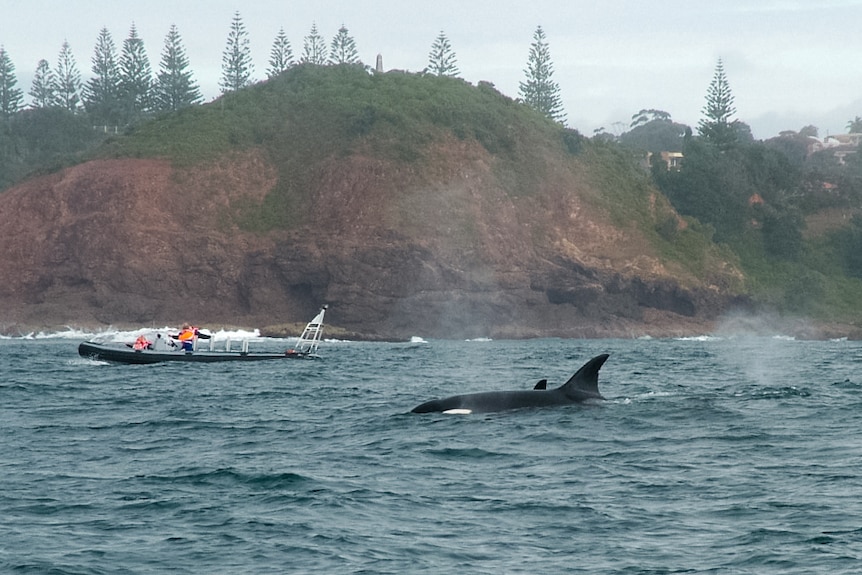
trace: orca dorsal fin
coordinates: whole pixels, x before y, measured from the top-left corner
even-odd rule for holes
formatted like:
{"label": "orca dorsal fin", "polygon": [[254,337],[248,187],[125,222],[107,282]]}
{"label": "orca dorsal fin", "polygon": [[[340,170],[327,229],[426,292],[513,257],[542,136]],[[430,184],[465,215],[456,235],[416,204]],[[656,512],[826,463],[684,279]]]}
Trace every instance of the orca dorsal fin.
{"label": "orca dorsal fin", "polygon": [[547,379],[543,379],[538,381],[535,385],[533,389],[536,390],[546,390],[547,388]]}
{"label": "orca dorsal fin", "polygon": [[593,358],[586,363],[564,384],[559,389],[563,390],[566,395],[575,400],[580,400],[592,398],[604,399],[600,393],[598,387],[598,374],[600,369],[608,358],[610,354],[602,354]]}

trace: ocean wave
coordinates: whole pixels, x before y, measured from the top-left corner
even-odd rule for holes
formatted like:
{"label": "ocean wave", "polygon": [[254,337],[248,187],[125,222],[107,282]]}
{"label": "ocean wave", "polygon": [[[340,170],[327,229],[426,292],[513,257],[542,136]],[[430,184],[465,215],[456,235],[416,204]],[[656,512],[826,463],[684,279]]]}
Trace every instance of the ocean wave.
{"label": "ocean wave", "polygon": [[[43,331],[26,333],[15,336],[7,335],[0,335],[0,339],[13,340],[43,340],[56,339],[79,340],[93,340],[105,342],[118,342],[131,341],[142,334],[165,333],[178,333],[181,328],[177,326],[166,326],[158,328],[152,326],[129,329],[121,329],[110,326],[97,330],[91,330],[69,326],[63,330],[48,332]],[[278,338],[265,338],[260,335],[259,329],[248,330],[223,328],[216,330],[204,328],[200,330],[218,341],[234,340],[238,341],[248,340],[280,339]]]}
{"label": "ocean wave", "polygon": [[219,468],[221,469],[197,470],[177,470],[177,474],[169,475],[162,474],[143,477],[142,479],[160,483],[177,484],[189,484],[197,486],[214,485],[242,485],[267,489],[281,489],[305,483],[311,480],[307,477],[293,472],[257,473],[244,472],[233,468]]}
{"label": "ocean wave", "polygon": [[692,336],[673,338],[677,341],[685,341],[704,342],[708,342],[721,341],[725,338],[719,336],[711,335],[700,335],[698,336]]}

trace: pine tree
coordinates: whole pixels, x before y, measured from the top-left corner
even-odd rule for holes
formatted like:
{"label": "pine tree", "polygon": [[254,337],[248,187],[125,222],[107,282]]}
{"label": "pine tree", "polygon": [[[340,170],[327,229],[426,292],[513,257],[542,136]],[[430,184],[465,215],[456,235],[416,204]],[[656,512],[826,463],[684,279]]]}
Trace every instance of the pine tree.
{"label": "pine tree", "polygon": [[284,29],[281,28],[274,41],[269,62],[270,67],[267,71],[268,78],[272,78],[282,73],[294,64],[292,49],[289,41],[285,34]]}
{"label": "pine tree", "polygon": [[166,37],[160,64],[160,69],[154,91],[154,107],[160,111],[174,111],[189,106],[200,103],[202,98],[198,85],[193,81],[191,72],[187,70],[189,63],[181,38],[176,26],[172,24]]}
{"label": "pine tree", "polygon": [[62,108],[72,112],[76,112],[80,111],[81,103],[80,97],[81,85],[81,77],[74,57],[69,44],[67,40],[64,40],[58,59],[58,63],[55,75],[56,82],[55,91],[57,95],[57,104]]}
{"label": "pine tree", "polygon": [[703,110],[705,117],[699,122],[698,131],[703,138],[724,152],[736,144],[738,139],[737,122],[729,119],[735,113],[734,100],[723,67],[723,61],[719,59],[706,96],[706,104]]}
{"label": "pine tree", "polygon": [[542,27],[538,26],[534,34],[528,59],[527,69],[525,70],[526,80],[519,83],[520,95],[524,102],[544,114],[549,118],[560,123],[565,122],[565,115],[562,104],[559,85],[553,80],[553,70],[548,43]]}
{"label": "pine tree", "polygon": [[119,95],[119,70],[117,65],[115,45],[108,29],[103,27],[97,39],[91,69],[94,75],[85,85],[83,91],[83,99],[86,110],[96,125],[115,126],[119,123],[120,108]]}
{"label": "pine tree", "polygon": [[57,100],[56,87],[56,80],[47,60],[42,59],[38,62],[29,94],[32,99],[31,104],[32,108],[43,109],[55,106]]}
{"label": "pine tree", "polygon": [[227,42],[223,55],[222,76],[220,87],[223,93],[239,90],[250,85],[252,81],[253,66],[248,35],[239,12],[237,11],[234,16]]}
{"label": "pine tree", "polygon": [[326,46],[322,37],[319,33],[316,24],[313,22],[309,35],[304,38],[303,54],[300,62],[317,65],[325,65],[327,60]]}
{"label": "pine tree", "polygon": [[0,116],[7,118],[18,112],[22,105],[23,97],[21,90],[16,87],[17,79],[14,72],[15,67],[4,47],[0,44]]}
{"label": "pine tree", "polygon": [[456,60],[456,56],[445,33],[442,30],[432,45],[429,55],[429,63],[426,71],[439,76],[457,76],[460,72],[457,66]]}
{"label": "pine tree", "polygon": [[124,42],[120,60],[119,93],[125,122],[133,122],[152,109],[153,103],[153,84],[152,71],[143,41],[138,35],[134,22],[130,30],[129,36]]}
{"label": "pine tree", "polygon": [[333,65],[344,64],[356,64],[360,63],[358,56],[355,40],[350,36],[347,28],[342,24],[338,31],[337,35],[333,38],[330,49],[329,63]]}

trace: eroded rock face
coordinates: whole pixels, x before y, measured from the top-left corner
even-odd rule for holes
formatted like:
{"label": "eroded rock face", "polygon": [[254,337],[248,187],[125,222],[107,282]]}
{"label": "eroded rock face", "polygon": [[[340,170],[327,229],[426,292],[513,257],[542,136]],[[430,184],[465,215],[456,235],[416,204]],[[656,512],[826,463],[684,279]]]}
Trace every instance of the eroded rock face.
{"label": "eroded rock face", "polygon": [[278,182],[277,170],[256,152],[235,155],[208,166],[180,170],[161,160],[98,160],[25,182],[0,196],[0,330],[71,325],[162,325],[182,322],[255,327],[307,320],[323,302],[331,304],[329,322],[354,332],[387,337],[518,337],[551,336],[578,337],[682,333],[702,329],[732,298],[720,289],[668,274],[640,236],[617,228],[580,198],[584,185],[575,174],[558,169],[528,197],[510,197],[493,173],[492,160],[477,147],[458,141],[437,151],[425,173],[419,174],[374,159],[357,156],[335,160],[309,194],[305,220],[288,231],[253,233],[242,231],[236,214],[250,206],[259,206]]}

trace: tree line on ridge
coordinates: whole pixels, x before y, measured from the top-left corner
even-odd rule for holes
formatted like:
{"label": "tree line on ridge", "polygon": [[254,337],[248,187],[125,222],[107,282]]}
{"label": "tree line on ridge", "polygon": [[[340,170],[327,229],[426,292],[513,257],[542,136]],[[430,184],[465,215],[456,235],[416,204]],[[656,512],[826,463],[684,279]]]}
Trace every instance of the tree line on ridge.
{"label": "tree line on ridge", "polygon": [[[119,53],[109,30],[103,27],[98,34],[92,60],[91,77],[84,82],[68,41],[63,42],[55,69],[44,59],[38,62],[29,95],[31,109],[59,108],[77,114],[85,113],[96,126],[127,126],[156,113],[173,111],[204,102],[200,88],[195,79],[177,26],[172,24],[164,41],[158,72],[154,74],[144,44],[133,23]],[[271,78],[298,64],[327,65],[361,65],[355,39],[343,24],[328,45],[314,22],[308,35],[304,37],[301,56],[295,59],[291,45],[282,27],[274,39],[266,73]],[[529,55],[524,81],[519,84],[522,100],[556,121],[564,121],[559,85],[553,79],[553,69],[547,39],[540,25],[535,32]],[[223,94],[241,89],[254,83],[254,65],[251,54],[249,37],[240,13],[236,12],[232,20],[222,59],[222,71],[218,86]],[[0,118],[7,119],[25,109],[23,92],[17,85],[14,62],[0,43]],[[455,53],[445,33],[441,31],[432,44],[425,72],[443,76],[456,76],[460,73]]]}

